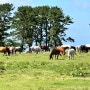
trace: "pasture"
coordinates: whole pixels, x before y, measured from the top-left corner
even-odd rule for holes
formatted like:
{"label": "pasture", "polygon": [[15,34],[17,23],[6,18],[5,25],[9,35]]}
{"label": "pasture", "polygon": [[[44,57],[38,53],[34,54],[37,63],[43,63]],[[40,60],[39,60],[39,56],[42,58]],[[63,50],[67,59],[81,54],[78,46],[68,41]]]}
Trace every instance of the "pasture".
{"label": "pasture", "polygon": [[7,56],[3,56],[1,52],[0,55],[0,90],[90,90],[90,52],[86,53],[77,53],[77,55],[75,55],[75,59],[73,60],[68,60],[67,55],[61,57],[60,55],[58,60],[52,59],[54,60],[49,60],[49,56],[50,52],[44,52],[42,53],[37,53],[39,54],[33,53],[27,53],[29,54],[23,53],[19,54],[19,53],[16,55]]}

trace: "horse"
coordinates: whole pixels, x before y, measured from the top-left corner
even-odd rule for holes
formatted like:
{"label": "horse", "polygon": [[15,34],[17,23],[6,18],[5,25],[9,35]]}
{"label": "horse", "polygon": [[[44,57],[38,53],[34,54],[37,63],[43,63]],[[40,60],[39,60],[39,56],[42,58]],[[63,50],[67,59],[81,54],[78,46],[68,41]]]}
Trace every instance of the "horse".
{"label": "horse", "polygon": [[62,47],[66,50],[70,48],[72,46],[70,45],[61,45],[61,47]]}
{"label": "horse", "polygon": [[30,48],[31,52],[36,52],[37,55],[38,53],[38,52],[42,51],[40,47],[41,46],[31,46]]}
{"label": "horse", "polygon": [[5,56],[6,53],[8,53],[8,56],[10,56],[10,51],[8,47],[0,47],[0,52],[3,52]]}
{"label": "horse", "polygon": [[81,45],[79,48],[80,52],[84,52],[87,53],[88,52],[88,48],[84,45]]}
{"label": "horse", "polygon": [[50,51],[49,47],[47,46],[40,46],[40,48],[46,52],[46,51]]}
{"label": "horse", "polygon": [[15,55],[17,51],[18,53],[19,51],[20,55],[23,50],[23,47],[19,46],[17,47],[15,47]]}
{"label": "horse", "polygon": [[60,50],[60,54],[63,55],[65,55],[65,51],[64,47],[58,46],[57,45],[56,49]]}
{"label": "horse", "polygon": [[68,59],[71,60],[69,59],[74,59],[74,55],[76,51],[74,49],[70,48],[69,47],[68,54]]}
{"label": "horse", "polygon": [[85,46],[89,51],[90,49],[90,44],[86,44]]}
{"label": "horse", "polygon": [[13,55],[15,52],[15,48],[16,47],[12,46],[7,47],[9,48],[11,54]]}
{"label": "horse", "polygon": [[77,47],[76,45],[76,51],[79,52],[80,52],[80,46],[82,45],[78,45]]}
{"label": "horse", "polygon": [[71,45],[62,45],[60,46],[64,47],[65,51],[66,50],[70,48],[73,48],[76,52],[76,47]]}
{"label": "horse", "polygon": [[[50,60],[54,58],[53,57],[55,54],[55,59],[59,59],[58,58],[59,55],[62,56],[60,55],[65,55],[65,49],[63,47],[59,46],[58,46],[52,50],[49,57]],[[56,57],[57,57],[57,58],[56,58]]]}

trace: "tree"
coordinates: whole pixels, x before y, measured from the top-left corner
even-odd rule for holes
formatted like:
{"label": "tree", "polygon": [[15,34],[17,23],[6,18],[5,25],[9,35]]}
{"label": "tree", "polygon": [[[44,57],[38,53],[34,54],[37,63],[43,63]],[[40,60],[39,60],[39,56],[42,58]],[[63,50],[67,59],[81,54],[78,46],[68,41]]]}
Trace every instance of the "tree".
{"label": "tree", "polygon": [[15,14],[13,18],[14,19],[13,22],[12,27],[16,30],[13,32],[14,36],[15,34],[19,41],[20,40],[21,40],[21,44],[27,43],[30,47],[31,46],[33,41],[33,32],[34,28],[33,30],[34,26],[35,16],[33,15],[35,15],[33,11],[32,7],[28,6],[21,6],[23,7],[19,7],[17,12],[15,12]]}
{"label": "tree", "polygon": [[11,27],[12,17],[11,13],[12,15],[11,11],[14,9],[13,4],[5,3],[7,4],[0,4],[0,46],[4,46],[5,45],[5,41],[4,41],[7,37],[9,35],[8,31]]}
{"label": "tree", "polygon": [[[38,35],[37,35],[38,36],[37,38],[39,43],[40,43],[40,46],[42,43],[45,43],[46,46],[47,46],[48,42],[47,42],[48,41],[48,26],[49,24],[48,24],[48,13],[49,13],[49,9],[51,8],[49,6],[39,6],[34,8],[34,10],[37,16],[36,17],[37,19],[36,19],[37,23],[36,23],[37,29],[36,29],[38,31]],[[38,29],[38,30],[37,29]]]}
{"label": "tree", "polygon": [[49,32],[50,42],[48,43],[52,44],[52,42],[54,46],[61,45],[62,43],[62,41],[67,41],[68,39],[64,37],[66,37],[66,33],[65,32],[68,28],[65,26],[72,24],[73,23],[71,18],[69,16],[65,16],[61,8],[55,7],[51,7],[50,12],[50,17],[49,15],[50,18],[49,19],[51,28],[50,26],[50,34]]}
{"label": "tree", "polygon": [[67,15],[68,16],[65,16],[61,8],[56,7],[42,6],[35,7],[33,8],[29,6],[21,6],[23,7],[19,7],[17,12],[15,12],[13,19],[14,17],[13,23],[12,25],[15,30],[15,32],[11,32],[19,39],[17,40],[21,40],[21,43],[25,43],[29,45],[29,47],[31,46],[34,41],[36,44],[37,45],[42,45],[43,42],[46,46],[50,44],[51,44],[55,46],[63,44],[62,43],[62,41],[73,41],[75,40],[70,37],[67,37],[65,31],[68,30],[67,26],[73,23],[71,17]]}

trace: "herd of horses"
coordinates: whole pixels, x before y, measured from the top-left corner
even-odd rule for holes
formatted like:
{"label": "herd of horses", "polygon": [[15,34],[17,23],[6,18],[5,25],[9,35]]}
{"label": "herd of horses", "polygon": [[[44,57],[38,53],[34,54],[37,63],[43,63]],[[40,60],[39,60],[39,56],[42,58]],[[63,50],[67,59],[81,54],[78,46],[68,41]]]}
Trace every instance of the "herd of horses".
{"label": "herd of horses", "polygon": [[74,59],[74,54],[75,56],[76,52],[83,52],[87,53],[90,49],[90,44],[88,44],[84,45],[74,46],[68,45],[64,45],[58,46],[53,49],[50,54],[50,60],[54,58],[52,57],[55,56],[55,59],[58,59],[59,54],[61,57],[61,55],[65,55],[66,53],[66,49],[67,51],[68,59],[71,60],[69,59]]}
{"label": "herd of horses", "polygon": [[23,49],[23,48],[19,46],[20,47],[15,47],[11,46],[9,47],[5,46],[7,47],[2,46],[1,48],[0,46],[0,52],[4,53],[4,55],[6,55],[10,56],[12,54],[16,54],[16,52],[17,52],[21,53]]}
{"label": "herd of horses", "polygon": [[[17,53],[15,52],[19,52],[19,53],[23,52],[23,47],[21,46],[16,47],[12,46],[7,47],[6,45],[6,47],[2,46],[1,48],[0,46],[0,52],[4,53],[4,55],[6,55],[10,56],[12,53],[12,55]],[[44,52],[49,51],[50,51],[49,47],[45,46],[31,46],[29,49],[31,50],[28,52],[36,52],[37,53],[41,51],[46,51]]]}
{"label": "herd of horses", "polygon": [[[38,54],[38,52],[46,51],[44,52],[49,51],[50,53],[49,58],[50,60],[53,59],[54,56],[56,60],[57,58],[58,60],[58,57],[66,54],[66,51],[68,51],[68,59],[74,59],[74,56],[77,50],[79,52],[83,52],[87,53],[90,49],[90,44],[87,44],[85,45],[73,46],[69,45],[65,45],[57,46],[51,50],[49,49],[52,47],[44,46],[33,46],[29,47],[29,51],[30,50],[29,52],[35,52]],[[5,56],[6,55],[10,55],[9,56],[12,54],[16,54],[16,52],[22,53],[21,52],[23,51],[23,47],[19,46],[20,47],[9,46],[11,47],[0,47],[0,52],[3,52]]]}

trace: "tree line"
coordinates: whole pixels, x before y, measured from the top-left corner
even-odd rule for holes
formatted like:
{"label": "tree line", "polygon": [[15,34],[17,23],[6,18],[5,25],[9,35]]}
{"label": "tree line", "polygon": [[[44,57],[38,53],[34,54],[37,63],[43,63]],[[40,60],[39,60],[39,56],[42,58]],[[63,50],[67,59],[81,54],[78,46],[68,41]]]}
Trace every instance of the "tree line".
{"label": "tree line", "polygon": [[47,6],[39,6],[35,7],[27,6],[22,6],[18,7],[17,11],[14,12],[15,7],[13,6],[15,5],[7,3],[5,4],[0,4],[0,46],[2,46],[9,45],[9,46],[13,45],[13,46],[17,45],[21,45],[28,44],[28,46],[32,46],[33,41],[36,44],[34,45],[39,45],[54,46],[61,45],[63,41],[68,42],[66,41],[74,42],[74,39],[72,37],[68,37],[65,32],[67,29],[68,31],[68,25],[73,24],[72,18],[68,15],[65,15],[63,12],[62,8],[56,7],[58,6],[53,7]]}

